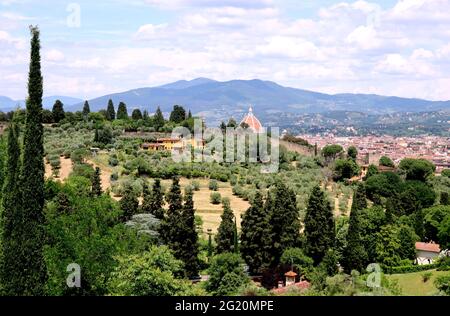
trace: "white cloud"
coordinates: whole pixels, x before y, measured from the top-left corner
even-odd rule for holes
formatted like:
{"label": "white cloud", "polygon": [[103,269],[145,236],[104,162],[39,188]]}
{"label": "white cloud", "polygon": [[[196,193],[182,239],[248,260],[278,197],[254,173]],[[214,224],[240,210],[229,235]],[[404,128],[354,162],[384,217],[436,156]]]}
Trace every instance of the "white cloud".
{"label": "white cloud", "polygon": [[60,62],[64,60],[65,58],[64,54],[60,50],[54,49],[52,49],[44,53],[44,60],[48,62]]}
{"label": "white cloud", "polygon": [[[115,34],[114,40],[101,42],[66,41],[43,52],[46,74],[46,88],[57,94],[65,94],[65,86],[72,85],[69,93],[84,93],[79,97],[89,97],[144,86],[150,86],[181,79],[190,79],[201,76],[222,80],[258,78],[277,81],[282,84],[313,90],[328,92],[372,92],[381,94],[422,97],[434,99],[450,99],[450,89],[443,88],[450,80],[450,0],[400,0],[391,8],[383,9],[374,1],[341,1],[319,10],[310,16],[297,19],[287,17],[280,1],[210,0],[138,0],[147,4],[143,9],[152,10],[149,5],[171,10],[169,19],[147,20],[126,39],[126,31]],[[0,66],[11,74],[18,73],[17,67],[26,65],[28,42],[12,36],[16,32],[8,27],[11,23],[8,19],[5,27],[0,20]],[[71,78],[65,81],[60,78]]]}

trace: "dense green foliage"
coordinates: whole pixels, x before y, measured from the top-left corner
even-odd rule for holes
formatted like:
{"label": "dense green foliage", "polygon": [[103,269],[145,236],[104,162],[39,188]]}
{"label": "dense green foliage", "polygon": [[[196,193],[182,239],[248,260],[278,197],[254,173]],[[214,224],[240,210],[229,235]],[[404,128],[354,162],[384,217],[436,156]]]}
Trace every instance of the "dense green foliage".
{"label": "dense green foliage", "polygon": [[235,295],[239,289],[241,287],[249,282],[248,278],[245,274],[242,265],[242,260],[239,255],[230,253],[224,253],[214,257],[208,270],[209,276],[206,286],[207,291],[215,295],[222,296],[231,295]]}
{"label": "dense green foliage", "polygon": [[315,186],[312,191],[309,199],[305,221],[305,233],[307,249],[307,253],[314,259],[315,264],[319,264],[329,249],[334,247],[335,239],[335,228],[333,214],[329,201],[319,186]]}
{"label": "dense green foliage", "polygon": [[234,238],[235,234],[234,229],[234,215],[232,209],[231,211],[230,203],[229,199],[223,199],[222,203],[223,205],[223,212],[221,216],[221,221],[216,238],[217,247],[216,248],[217,253],[231,252],[235,252]]}
{"label": "dense green foliage", "polygon": [[242,215],[241,230],[241,245],[240,250],[245,261],[249,267],[250,272],[256,274],[263,268],[267,267],[269,262],[271,262],[271,255],[270,251],[272,243],[271,238],[271,231],[270,214],[268,208],[264,207],[262,195],[259,191],[257,191],[249,209]]}

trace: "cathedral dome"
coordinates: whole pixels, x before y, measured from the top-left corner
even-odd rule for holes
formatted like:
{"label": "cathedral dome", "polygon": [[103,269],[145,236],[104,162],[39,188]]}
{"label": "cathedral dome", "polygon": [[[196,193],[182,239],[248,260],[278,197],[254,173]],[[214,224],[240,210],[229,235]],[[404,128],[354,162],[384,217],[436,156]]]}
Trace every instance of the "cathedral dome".
{"label": "cathedral dome", "polygon": [[250,107],[249,110],[248,115],[247,113],[241,122],[242,125],[244,123],[248,125],[249,129],[256,133],[260,133],[264,131],[264,130],[261,123],[260,122],[253,113],[252,107]]}

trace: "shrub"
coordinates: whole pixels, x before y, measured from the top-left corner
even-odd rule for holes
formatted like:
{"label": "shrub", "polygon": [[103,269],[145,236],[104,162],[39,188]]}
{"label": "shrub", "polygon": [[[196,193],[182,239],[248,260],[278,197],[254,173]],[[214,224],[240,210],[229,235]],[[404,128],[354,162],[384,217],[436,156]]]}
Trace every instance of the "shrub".
{"label": "shrub", "polygon": [[206,284],[206,290],[214,295],[221,296],[237,294],[242,287],[249,283],[249,279],[245,274],[242,265],[243,261],[238,254],[224,253],[213,258],[210,268],[208,270],[210,277]]}
{"label": "shrub", "polygon": [[213,179],[212,178],[209,182],[209,186],[208,184],[209,190],[216,191],[218,190],[218,184],[217,180]]}
{"label": "shrub", "polygon": [[111,174],[110,179],[112,181],[117,181],[119,177],[117,172],[115,172]]}
{"label": "shrub", "polygon": [[118,159],[113,157],[110,157],[108,163],[109,161],[109,165],[113,166],[113,167],[118,165],[119,163]]}
{"label": "shrub", "polygon": [[214,192],[210,194],[210,202],[215,205],[220,204],[221,202],[221,194],[217,192]]}
{"label": "shrub", "polygon": [[426,272],[422,274],[422,279],[424,283],[425,283],[430,280],[430,279],[432,276],[432,272]]}
{"label": "shrub", "polygon": [[191,182],[191,185],[194,191],[199,191],[200,189],[200,185],[199,181],[194,180],[194,181]]}

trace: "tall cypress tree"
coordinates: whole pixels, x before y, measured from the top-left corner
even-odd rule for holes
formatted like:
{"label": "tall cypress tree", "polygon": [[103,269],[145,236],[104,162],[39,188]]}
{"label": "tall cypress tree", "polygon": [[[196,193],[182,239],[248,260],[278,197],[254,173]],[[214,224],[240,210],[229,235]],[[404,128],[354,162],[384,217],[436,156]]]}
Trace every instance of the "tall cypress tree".
{"label": "tall cypress tree", "polygon": [[300,225],[299,212],[296,205],[296,194],[281,181],[279,179],[269,194],[266,205],[270,214],[270,222],[272,227],[271,231],[272,241],[272,265],[274,266],[278,265],[280,257],[284,251],[289,248],[298,247],[300,234]]}
{"label": "tall cypress tree", "polygon": [[136,214],[139,206],[139,202],[137,197],[131,186],[127,186],[124,193],[122,198],[120,201],[120,207],[123,213],[122,214],[122,221],[129,221],[132,217],[132,216]]}
{"label": "tall cypress tree", "polygon": [[223,206],[223,212],[221,216],[221,222],[219,226],[217,235],[215,237],[217,245],[216,250],[217,248],[217,253],[234,252],[234,215],[232,209],[231,211],[230,202],[228,198],[224,198],[222,202]]}
{"label": "tall cypress tree", "polygon": [[164,202],[164,194],[162,191],[161,183],[160,179],[155,179],[151,192],[146,184],[144,187],[143,194],[143,200],[142,209],[143,213],[146,213],[154,215],[157,218],[162,220],[164,217],[164,208],[163,210]]}
{"label": "tall cypress tree", "polygon": [[242,215],[241,230],[241,241],[240,250],[245,261],[249,267],[251,273],[254,274],[260,272],[261,268],[267,267],[267,265],[271,260],[270,250],[272,242],[271,239],[271,234],[270,215],[267,208],[265,208],[261,192],[257,191],[249,209]]}
{"label": "tall cypress tree", "polygon": [[94,175],[92,177],[92,189],[91,191],[93,196],[101,196],[102,194],[101,181],[101,177],[100,179],[101,172],[99,167],[97,167],[96,166]]}
{"label": "tall cypress tree", "polygon": [[307,208],[304,225],[305,225],[304,233],[306,238],[307,252],[314,260],[315,264],[319,264],[329,249],[334,248],[335,236],[335,228],[332,208],[325,194],[317,184],[313,189],[309,198]]}
{"label": "tall cypress tree", "polygon": [[55,123],[58,123],[65,118],[65,112],[63,107],[63,103],[59,100],[56,100],[54,105],[53,106],[52,111],[53,119]]}
{"label": "tall cypress tree", "polygon": [[349,273],[353,270],[363,271],[368,260],[368,255],[361,242],[362,238],[361,231],[361,211],[367,207],[366,195],[364,186],[360,183],[354,193],[353,200],[349,222],[349,225],[347,237],[347,245],[344,250],[343,265],[346,272]]}
{"label": "tall cypress tree", "polygon": [[109,99],[106,112],[106,116],[107,120],[111,121],[115,120],[116,116],[114,105],[112,100],[110,99]]}
{"label": "tall cypress tree", "polygon": [[20,180],[21,184],[22,212],[21,221],[17,228],[17,235],[20,239],[16,262],[16,267],[21,270],[21,281],[17,285],[16,294],[23,295],[43,295],[46,281],[46,268],[43,255],[44,235],[44,227],[45,219],[43,210],[44,204],[44,158],[42,112],[43,79],[41,74],[39,28],[35,27],[30,27],[32,37],[31,42],[31,56],[28,85],[28,98],[26,102],[26,121],[24,135],[23,154]]}
{"label": "tall cypress tree", "polygon": [[125,120],[128,119],[128,114],[126,104],[124,102],[120,102],[118,106],[117,115],[117,119]]}
{"label": "tall cypress tree", "polygon": [[181,218],[182,226],[181,224],[180,238],[183,242],[183,246],[179,249],[179,255],[178,259],[183,260],[186,274],[189,278],[197,277],[199,273],[199,267],[198,252],[199,254],[198,235],[196,230],[195,219],[195,212],[193,198],[193,194],[191,190],[186,193],[184,206],[182,210]]}
{"label": "tall cypress tree", "polygon": [[21,286],[18,282],[22,281],[20,276],[22,272],[16,265],[16,253],[20,251],[20,240],[16,228],[21,225],[20,200],[20,191],[18,182],[20,167],[20,147],[18,141],[19,134],[18,127],[15,123],[12,123],[8,130],[7,159],[7,163],[6,176],[2,194],[2,207],[3,211],[1,215],[1,231],[2,250],[0,253],[0,283],[3,288],[4,295],[17,295],[17,287]]}
{"label": "tall cypress tree", "polygon": [[166,199],[169,205],[166,215],[162,221],[160,227],[160,235],[162,239],[167,246],[173,250],[176,256],[178,251],[182,246],[183,242],[180,238],[179,234],[180,232],[180,224],[181,213],[183,206],[182,196],[178,176],[173,179],[172,185],[170,191],[166,194]]}
{"label": "tall cypress tree", "polygon": [[156,131],[157,131],[164,126],[165,122],[165,120],[161,110],[160,107],[158,107],[154,116],[154,127]]}
{"label": "tall cypress tree", "polygon": [[86,118],[87,118],[90,113],[90,106],[87,100],[86,100],[83,107],[82,114],[83,112],[83,117]]}

